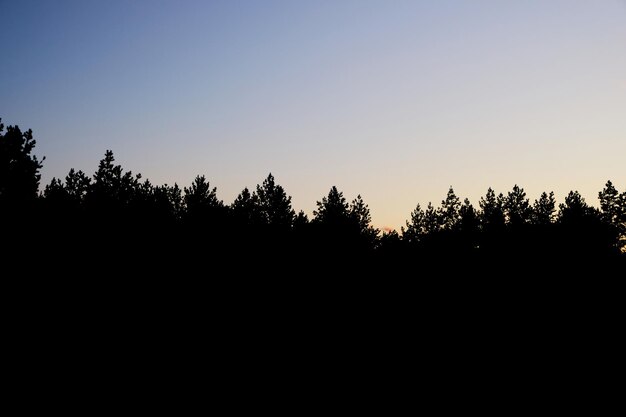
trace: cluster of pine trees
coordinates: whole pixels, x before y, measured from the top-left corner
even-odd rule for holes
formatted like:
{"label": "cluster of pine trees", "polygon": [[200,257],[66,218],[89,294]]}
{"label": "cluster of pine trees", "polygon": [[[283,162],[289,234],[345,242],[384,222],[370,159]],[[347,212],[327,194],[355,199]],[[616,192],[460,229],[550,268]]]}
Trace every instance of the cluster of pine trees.
{"label": "cluster of pine trees", "polygon": [[[107,259],[102,268],[113,269],[122,265],[152,265],[155,272],[163,269],[192,271],[198,264],[220,261],[234,254],[242,261],[237,267],[250,273],[277,270],[278,262],[293,261],[301,268],[317,268],[322,263],[342,261],[348,271],[355,265],[364,268],[374,265],[400,265],[415,261],[448,260],[468,261],[597,258],[623,259],[626,231],[626,192],[619,192],[609,180],[599,194],[600,209],[588,205],[577,191],[570,192],[558,206],[553,193],[544,193],[532,203],[522,188],[516,185],[506,194],[498,194],[490,188],[475,208],[468,199],[462,201],[451,188],[439,206],[416,207],[402,230],[382,233],[372,226],[369,208],[360,195],[350,201],[334,186],[318,203],[312,218],[292,207],[291,198],[271,174],[252,190],[245,188],[231,204],[224,203],[204,176],[197,176],[190,186],[181,188],[177,185],[155,185],[116,164],[113,153],[107,150],[93,176],[71,169],[64,180],[55,178],[39,191],[41,162],[32,154],[35,144],[31,130],[23,132],[17,127],[0,125],[0,214],[3,218],[5,237],[3,244],[35,251],[34,256],[79,271],[84,263]],[[38,242],[37,249],[33,248],[32,241]]]}

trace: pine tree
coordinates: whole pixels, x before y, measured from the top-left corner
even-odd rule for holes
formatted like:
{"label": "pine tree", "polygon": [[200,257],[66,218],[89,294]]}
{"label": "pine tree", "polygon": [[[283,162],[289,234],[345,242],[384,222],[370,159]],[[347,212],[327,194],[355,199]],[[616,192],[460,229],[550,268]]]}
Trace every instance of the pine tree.
{"label": "pine tree", "polygon": [[295,217],[295,212],[292,208],[291,203],[291,197],[287,195],[282,186],[276,184],[273,175],[270,173],[267,178],[263,181],[262,185],[257,185],[256,192],[258,203],[263,221],[267,224],[277,228],[287,229],[292,227]]}
{"label": "pine tree", "polygon": [[204,175],[197,175],[192,184],[189,188],[184,187],[184,201],[187,218],[192,221],[200,221],[205,222],[210,220],[215,221],[223,208],[223,202],[217,198],[217,191],[216,187],[210,188],[210,184],[206,179]]}
{"label": "pine tree", "polygon": [[545,191],[542,193],[539,199],[534,202],[532,210],[532,218],[533,224],[545,226],[553,223],[555,216],[556,206],[556,202],[554,196],[554,192],[551,191],[548,195]]}
{"label": "pine tree", "polygon": [[460,207],[459,212],[460,217],[459,224],[461,232],[466,233],[477,233],[479,229],[480,224],[478,214],[469,200],[470,199],[465,198],[462,206]]}
{"label": "pine tree", "polygon": [[38,189],[41,176],[39,172],[42,167],[43,158],[41,162],[32,153],[36,144],[31,130],[23,132],[16,126],[8,126],[4,134],[4,126],[0,120],[0,208],[11,206],[16,207],[34,202],[37,197]]}
{"label": "pine tree", "polygon": [[447,194],[446,199],[441,202],[441,206],[439,210],[441,229],[448,231],[454,230],[457,226],[460,219],[460,211],[461,203],[459,198],[455,194],[451,185]]}
{"label": "pine tree", "polygon": [[425,214],[421,207],[419,203],[418,203],[415,209],[411,213],[411,221],[406,221],[406,229],[401,227],[402,239],[405,241],[412,244],[419,243],[423,238],[426,232],[424,223],[425,219]]}
{"label": "pine tree", "polygon": [[430,201],[424,214],[424,234],[429,236],[433,235],[441,230],[441,218],[438,211],[434,207]]}
{"label": "pine tree", "polygon": [[598,196],[603,219],[606,223],[612,229],[616,236],[616,245],[622,252],[626,252],[626,191],[620,194],[609,179],[606,184],[604,189],[600,192]]}
{"label": "pine tree", "polygon": [[485,197],[481,197],[479,204],[481,211],[481,223],[484,231],[493,231],[502,229],[505,224],[505,218],[503,204],[504,197],[501,193],[497,196],[492,188],[489,188]]}
{"label": "pine tree", "polygon": [[598,194],[598,196],[603,217],[607,222],[616,226],[625,221],[626,211],[623,204],[623,200],[618,191],[609,179],[606,184],[604,189]]}
{"label": "pine tree", "polygon": [[371,217],[369,208],[362,198],[360,194],[351,202],[349,209],[349,214],[358,227],[359,233],[368,244],[374,244],[379,232],[380,231],[371,225]]}
{"label": "pine tree", "polygon": [[526,224],[530,221],[531,211],[530,203],[523,188],[519,187],[516,183],[513,188],[507,195],[506,199],[504,201],[504,207],[509,226],[518,227]]}
{"label": "pine tree", "polygon": [[[134,176],[131,171],[124,172],[121,166],[113,164],[115,160],[112,150],[106,150],[104,158],[100,161],[98,169],[93,177],[93,182],[92,186],[87,188],[90,193],[86,196],[91,204],[98,210],[102,212],[112,209],[120,210],[125,208],[137,197],[140,192],[140,184],[141,174]],[[76,193],[80,193],[82,189],[76,189]],[[75,178],[78,181],[84,181],[83,179]],[[77,174],[71,177],[76,177]]]}
{"label": "pine tree", "polygon": [[322,200],[316,202],[317,208],[313,213],[314,215],[314,222],[328,225],[343,224],[349,221],[349,206],[342,192],[339,192],[336,186],[332,186],[330,190],[328,196],[322,198]]}
{"label": "pine tree", "polygon": [[559,204],[559,212],[558,216],[559,222],[565,224],[572,223],[576,223],[589,217],[594,214],[592,208],[587,204],[585,200],[578,191],[570,191],[566,197],[564,203]]}

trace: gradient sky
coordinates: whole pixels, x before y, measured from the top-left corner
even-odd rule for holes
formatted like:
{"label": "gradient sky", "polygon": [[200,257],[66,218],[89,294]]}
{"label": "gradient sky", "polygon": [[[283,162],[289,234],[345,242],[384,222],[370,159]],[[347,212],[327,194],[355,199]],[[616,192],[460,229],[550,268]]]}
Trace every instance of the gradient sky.
{"label": "gradient sky", "polygon": [[400,228],[417,204],[440,203],[451,184],[459,197],[467,197],[476,205],[489,186],[505,194],[515,183],[524,187],[531,200],[552,189],[560,202],[568,191],[576,188],[591,203],[597,206],[597,193],[610,178],[621,192],[626,190],[626,0],[536,0],[398,1],[394,0],[224,1],[90,1],[0,1],[0,115],[5,123],[34,129],[37,156],[45,156],[42,187],[54,176],[63,178],[71,167],[93,174],[106,149],[112,149],[119,164],[157,183],[189,185],[196,174],[205,174],[227,204],[246,186],[253,187],[271,172],[292,197],[293,208],[310,213],[333,184],[350,200],[360,193],[370,207],[375,226]]}

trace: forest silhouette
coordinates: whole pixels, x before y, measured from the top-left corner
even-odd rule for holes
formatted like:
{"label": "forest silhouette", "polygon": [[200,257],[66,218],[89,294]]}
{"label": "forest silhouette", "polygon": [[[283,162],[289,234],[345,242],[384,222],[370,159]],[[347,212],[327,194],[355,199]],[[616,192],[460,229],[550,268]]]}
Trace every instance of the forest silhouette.
{"label": "forest silhouette", "polygon": [[[271,173],[253,189],[244,188],[230,205],[219,199],[217,191],[204,176],[198,175],[189,186],[156,185],[116,164],[113,152],[107,149],[93,176],[71,168],[64,179],[54,178],[40,190],[41,170],[44,161],[34,155],[35,141],[31,130],[23,131],[17,126],[5,126],[0,123],[0,214],[3,220],[3,254],[7,264],[13,262],[30,272],[62,271],[65,276],[80,276],[91,271],[118,278],[123,271],[146,281],[161,276],[211,277],[215,283],[243,278],[284,277],[317,274],[320,278],[341,277],[349,279],[371,273],[383,276],[421,277],[430,280],[448,274],[464,274],[477,271],[485,275],[505,277],[521,270],[530,275],[572,273],[591,266],[596,273],[615,268],[622,270],[626,256],[626,192],[619,192],[610,180],[598,194],[599,208],[592,207],[577,191],[571,191],[559,205],[552,192],[544,192],[532,203],[521,186],[515,185],[505,195],[489,188],[476,206],[457,196],[451,186],[440,205],[415,206],[402,230],[382,232],[372,226],[369,207],[360,195],[349,201],[335,185],[319,200],[311,218],[292,207],[291,198]],[[226,264],[228,273],[218,272],[218,264]]]}

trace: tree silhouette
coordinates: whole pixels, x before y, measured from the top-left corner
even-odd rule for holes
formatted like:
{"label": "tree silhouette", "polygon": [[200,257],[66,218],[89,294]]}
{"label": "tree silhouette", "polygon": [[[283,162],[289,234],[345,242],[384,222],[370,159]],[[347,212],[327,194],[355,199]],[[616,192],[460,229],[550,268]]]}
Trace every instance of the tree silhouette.
{"label": "tree silhouette", "polygon": [[315,248],[326,256],[342,256],[346,259],[358,256],[374,248],[376,231],[369,224],[370,219],[369,210],[360,197],[356,198],[351,205],[347,203],[346,199],[336,186],[332,186],[327,197],[323,197],[321,201],[317,201],[317,210],[313,211],[314,216],[312,223],[316,232],[314,236]]}
{"label": "tree silhouette", "polygon": [[30,129],[23,133],[18,126],[7,126],[6,133],[0,118],[0,207],[19,206],[33,202],[37,197],[38,189],[41,176],[39,172],[42,167],[42,163],[45,158],[40,162],[35,155],[31,155],[36,144]]}
{"label": "tree silhouette", "polygon": [[174,222],[178,220],[182,217],[184,204],[182,195],[182,191],[175,182],[174,186],[169,186],[165,184],[161,186],[157,186],[153,188],[153,198],[156,214],[157,217],[166,221]]}
{"label": "tree silhouette", "polygon": [[358,232],[362,237],[365,244],[372,247],[375,243],[377,237],[380,231],[371,225],[371,217],[369,208],[360,195],[358,195],[351,203],[349,207],[349,214],[354,220],[358,228]]}
{"label": "tree silhouette", "polygon": [[403,237],[395,230],[384,230],[380,238],[380,246],[387,250],[390,248],[397,251],[401,250]]}
{"label": "tree silhouette", "polygon": [[264,219],[260,207],[258,200],[258,196],[254,193],[250,194],[249,188],[245,187],[232,203],[230,207],[236,223],[240,226],[258,226],[262,224]]}
{"label": "tree silhouette", "polygon": [[289,229],[293,224],[295,217],[295,212],[291,206],[291,197],[287,195],[282,186],[276,184],[273,175],[270,173],[267,178],[263,181],[262,185],[257,185],[256,192],[258,205],[261,217],[263,222],[275,228],[284,229]]}
{"label": "tree silhouette", "polygon": [[256,186],[256,191],[252,193],[246,186],[230,206],[231,223],[229,227],[233,233],[228,233],[231,243],[255,258],[260,263],[264,257],[274,256],[276,252],[292,253],[294,246],[289,244],[291,239],[295,239],[293,235],[296,219],[298,220],[298,234],[299,244],[302,244],[302,235],[305,231],[307,220],[303,213],[298,219],[291,205],[291,197],[287,195],[283,187],[276,184],[274,176],[270,173],[264,181]]}
{"label": "tree silhouette", "polygon": [[485,196],[480,198],[479,203],[481,210],[480,223],[481,221],[481,228],[480,247],[486,252],[500,254],[505,250],[503,243],[505,227],[504,197],[501,193],[496,196],[495,192],[490,186]]}
{"label": "tree silhouette", "polygon": [[[2,252],[5,258],[26,264],[34,255],[44,265],[76,275],[84,275],[84,265],[98,265],[112,275],[125,268],[132,274],[155,276],[169,268],[169,276],[198,276],[192,259],[233,256],[241,260],[237,273],[251,277],[265,274],[293,276],[293,269],[276,267],[284,263],[323,270],[330,263],[340,276],[360,276],[381,266],[381,274],[414,274],[414,265],[434,266],[446,261],[447,271],[462,272],[489,262],[493,271],[506,271],[494,266],[522,265],[531,266],[536,260],[553,265],[546,270],[554,274],[569,266],[570,274],[581,261],[603,272],[626,260],[626,228],[626,192],[620,193],[610,180],[598,194],[599,210],[589,205],[577,191],[570,191],[556,213],[555,194],[543,192],[531,205],[524,190],[516,184],[506,196],[489,188],[476,209],[468,199],[461,200],[451,186],[438,208],[429,202],[425,210],[418,204],[399,234],[393,230],[380,231],[372,225],[370,208],[359,193],[350,203],[334,185],[316,205],[311,221],[303,211],[296,213],[287,194],[271,173],[252,191],[245,187],[229,206],[225,206],[203,175],[197,175],[189,187],[155,185],[116,164],[113,152],[108,149],[92,177],[72,168],[64,179],[53,178],[38,196],[41,164],[32,154],[35,144],[31,131],[23,132],[17,127],[0,126],[0,216],[3,222]],[[36,253],[20,248],[30,248],[36,240],[45,249]]]}
{"label": "tree silhouette", "polygon": [[426,233],[425,220],[425,214],[419,203],[416,207],[411,213],[411,221],[406,221],[406,229],[402,228],[401,227],[402,239],[408,243],[412,244],[416,244],[422,241]]}
{"label": "tree silhouette", "polygon": [[43,194],[46,204],[49,210],[54,210],[57,216],[76,216],[83,207],[86,197],[90,190],[91,183],[91,179],[81,171],[76,171],[72,168],[67,175],[64,182],[56,178],[52,178],[50,184],[46,185]]}
{"label": "tree silhouette", "polygon": [[563,203],[559,205],[558,224],[561,230],[560,235],[562,240],[561,251],[570,255],[575,255],[581,257],[595,257],[612,253],[617,250],[615,229],[602,219],[602,214],[596,209],[588,205],[578,191],[570,191]]}
{"label": "tree silhouette", "polygon": [[[200,259],[209,255],[216,257],[224,256],[225,251],[234,250],[228,234],[236,232],[231,229],[228,219],[228,209],[217,196],[217,188],[211,186],[204,175],[197,175],[190,186],[183,188],[183,196],[182,235],[180,248],[189,256]],[[190,264],[185,264],[186,273],[192,275],[198,274]]]}
{"label": "tree silhouette", "polygon": [[306,227],[309,223],[309,221],[308,216],[303,212],[305,211],[300,210],[296,216],[294,222],[294,228],[299,229]]}
{"label": "tree silhouette", "polygon": [[50,184],[46,185],[43,195],[45,199],[49,202],[54,202],[58,204],[67,204],[69,201],[69,195],[63,182],[59,179],[53,177]]}
{"label": "tree silhouette", "polygon": [[71,169],[65,179],[66,188],[67,192],[71,199],[77,203],[82,203],[88,193],[91,184],[91,180],[85,173],[80,170],[76,171],[73,169]]}
{"label": "tree silhouette", "polygon": [[190,187],[184,187],[184,202],[186,209],[186,213],[187,219],[193,222],[197,222],[204,223],[210,220],[214,220],[212,217],[216,216],[223,208],[223,202],[217,198],[217,187],[211,189],[209,183],[204,176],[197,175]]}
{"label": "tree silhouette", "polygon": [[479,215],[470,202],[469,199],[465,198],[463,204],[460,208],[459,213],[460,218],[458,227],[460,234],[461,243],[464,250],[474,250],[478,245],[478,240],[480,229],[480,222]]}
{"label": "tree silhouette", "polygon": [[551,191],[548,195],[545,191],[541,194],[540,198],[533,203],[532,214],[532,220],[535,225],[546,226],[552,224],[555,218],[556,206],[556,202],[554,196],[554,192]]}
{"label": "tree silhouette", "polygon": [[609,179],[606,184],[604,189],[598,193],[598,198],[600,202],[600,206],[605,220],[612,224],[617,224],[621,221],[623,221],[624,214],[620,199],[620,195],[617,189],[613,185]]}
{"label": "tree silhouette", "polygon": [[570,191],[566,197],[564,203],[559,205],[559,222],[563,224],[577,224],[593,216],[592,208],[588,206],[585,200],[578,191]]}
{"label": "tree silhouette", "polygon": [[425,236],[432,236],[436,233],[440,231],[441,227],[441,217],[437,209],[436,210],[430,201],[424,213],[424,222],[423,220]]}
{"label": "tree silhouette", "polygon": [[[378,259],[383,267],[383,273],[394,273],[398,274],[397,270],[402,268],[401,259],[406,259],[407,254],[406,250],[407,242],[403,232],[402,236],[395,230],[387,230],[382,233],[377,242],[377,251]],[[412,249],[416,250],[414,244]]]}
{"label": "tree silhouette", "polygon": [[479,204],[482,212],[481,221],[482,226],[485,231],[501,230],[505,224],[505,217],[503,205],[504,205],[504,198],[502,194],[496,196],[493,189],[489,188],[485,197],[481,197]]}
{"label": "tree silhouette", "polygon": [[603,219],[616,238],[615,246],[620,250],[626,252],[626,191],[620,194],[609,179],[606,184],[604,189],[599,192],[598,196]]}
{"label": "tree silhouette", "polygon": [[516,248],[517,251],[527,256],[527,258],[548,260],[552,256],[561,251],[564,242],[559,240],[557,231],[554,223],[555,221],[556,203],[553,192],[548,193],[544,192],[535,200],[530,210],[529,224],[525,224],[524,237],[526,240],[524,248]]}
{"label": "tree silhouette", "polygon": [[516,184],[513,188],[507,195],[503,202],[503,206],[508,223],[511,227],[520,227],[530,222],[531,210],[529,201],[524,190]]}
{"label": "tree silhouette", "polygon": [[344,225],[349,222],[350,217],[349,212],[349,206],[342,192],[339,192],[336,186],[332,186],[327,196],[316,202],[317,208],[313,213],[314,217],[314,222],[326,225],[335,226]]}
{"label": "tree silhouette", "polygon": [[140,184],[141,174],[134,176],[131,171],[124,172],[121,166],[113,164],[115,160],[112,150],[107,150],[104,157],[99,163],[98,168],[93,177],[93,182],[86,196],[87,202],[102,215],[108,216],[113,215],[113,216],[120,215],[129,208],[140,191]]}
{"label": "tree silhouette", "polygon": [[439,211],[440,219],[439,223],[440,223],[442,229],[448,231],[454,230],[457,226],[461,217],[460,212],[461,203],[459,199],[454,192],[454,191],[451,185],[447,194],[446,199],[441,202],[441,207]]}
{"label": "tree silhouette", "polygon": [[42,236],[43,226],[46,222],[39,214],[38,188],[41,176],[40,171],[42,164],[33,153],[36,143],[30,130],[22,132],[18,126],[8,126],[6,130],[0,118],[0,256],[6,282],[13,282],[15,278],[20,278],[26,273],[33,277],[44,276],[46,272],[37,268],[40,261],[45,261],[44,257],[39,249],[44,241]]}

